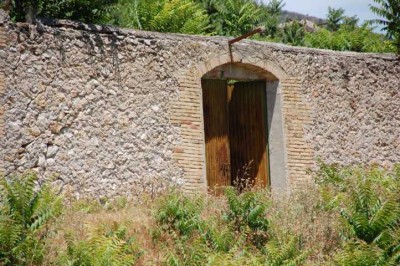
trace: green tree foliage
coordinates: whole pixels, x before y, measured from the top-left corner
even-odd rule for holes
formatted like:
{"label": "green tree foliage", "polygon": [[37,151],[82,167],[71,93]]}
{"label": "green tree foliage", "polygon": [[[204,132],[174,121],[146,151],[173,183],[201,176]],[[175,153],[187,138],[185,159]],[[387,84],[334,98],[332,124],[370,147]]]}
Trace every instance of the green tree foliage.
{"label": "green tree foliage", "polygon": [[278,16],[281,14],[282,10],[285,5],[286,4],[282,1],[284,0],[271,0],[265,7],[268,14],[274,16]]}
{"label": "green tree foliage", "polygon": [[285,24],[280,33],[280,35],[282,42],[293,45],[298,46],[302,46],[304,41],[305,31],[303,25],[302,25],[297,21],[292,21]]}
{"label": "green tree foliage", "polygon": [[285,5],[283,1],[284,0],[272,0],[266,5],[261,5],[260,7],[263,11],[262,27],[263,25],[265,30],[266,31],[262,34],[268,36],[271,38],[275,38],[278,32],[279,28],[280,18],[282,10]]}
{"label": "green tree foliage", "polygon": [[200,5],[195,3],[191,0],[120,0],[111,13],[110,18],[110,22],[119,26],[135,28],[145,30],[193,34],[206,34],[209,27],[209,18],[205,10]]}
{"label": "green tree foliage", "polygon": [[342,25],[336,32],[332,32],[322,28],[312,33],[306,33],[304,39],[304,45],[310,47],[343,51],[370,52],[375,52],[379,53],[388,52],[394,52],[393,48],[389,41],[382,35],[374,33],[372,29],[366,24],[362,26],[353,28],[345,25]]}
{"label": "green tree foliage", "polygon": [[342,8],[334,9],[336,8],[328,7],[328,12],[326,20],[327,20],[327,29],[331,31],[335,31],[339,29],[340,25],[342,22],[345,16],[344,17],[345,10]]}
{"label": "green tree foliage", "polygon": [[271,0],[267,2],[255,0],[89,0],[9,0],[11,7],[11,16],[18,21],[32,21],[36,17],[47,17],[73,19],[93,23],[107,23],[119,26],[153,31],[205,35],[215,35],[237,37],[261,26],[266,30],[259,36],[253,36],[252,38],[265,41],[282,42],[290,45],[305,46],[343,51],[372,52],[393,52],[397,50],[400,55],[400,0],[375,0],[379,6],[371,6],[371,10],[383,18],[373,22],[383,25],[388,34],[386,38],[382,35],[374,33],[370,27],[364,24],[360,26],[358,16],[345,16],[345,9],[329,7],[325,25],[322,27],[316,26],[316,30],[310,29],[305,21],[293,21],[282,23],[281,11],[284,6],[284,0]]}
{"label": "green tree foliage", "polygon": [[281,11],[284,5],[283,0],[272,0],[267,4],[252,0],[231,0],[227,1],[223,0],[194,0],[195,2],[200,4],[206,11],[210,18],[210,27],[214,30],[210,31],[217,35],[228,36],[238,36],[244,34],[257,27],[262,26],[266,29],[265,35],[274,37],[275,33],[277,32]]}
{"label": "green tree foliage", "polygon": [[69,19],[81,21],[87,23],[103,23],[107,13],[110,11],[110,7],[118,1],[116,0],[13,0],[11,3],[11,17],[16,21],[24,21],[33,22],[36,17],[47,17],[61,19]]}
{"label": "green tree foliage", "polygon": [[346,16],[343,18],[343,23],[341,24],[348,27],[348,28],[353,30],[356,29],[358,22],[359,24],[359,19],[356,15],[354,16],[350,16],[352,17]]}
{"label": "green tree foliage", "polygon": [[43,246],[44,242],[43,240],[47,235],[46,226],[52,219],[60,214],[62,206],[61,199],[54,194],[48,186],[42,186],[38,191],[36,188],[37,175],[33,173],[29,173],[21,176],[13,177],[8,183],[5,179],[1,182],[0,199],[0,265],[29,265],[41,263],[44,253]]}
{"label": "green tree foliage", "polygon": [[389,38],[392,38],[398,54],[400,55],[400,0],[374,0],[375,3],[379,4],[379,6],[374,6],[370,5],[370,9],[375,13],[383,18],[372,21],[376,23],[384,26],[382,30],[386,30]]}
{"label": "green tree foliage", "polygon": [[225,0],[222,5],[221,2],[215,5],[217,12],[213,16],[215,31],[217,35],[228,36],[239,36],[244,34],[252,30],[256,27],[261,24],[263,16],[262,9],[258,8],[255,2],[250,0]]}

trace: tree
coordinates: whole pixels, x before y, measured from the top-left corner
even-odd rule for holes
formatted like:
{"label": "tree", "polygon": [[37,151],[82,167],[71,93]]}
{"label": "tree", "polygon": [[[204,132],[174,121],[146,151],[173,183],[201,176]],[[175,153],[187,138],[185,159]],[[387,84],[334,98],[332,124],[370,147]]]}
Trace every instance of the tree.
{"label": "tree", "polygon": [[201,5],[203,9],[205,9],[208,15],[212,15],[216,13],[218,9],[217,6],[222,6],[220,5],[224,3],[223,2],[219,0],[194,0],[194,2],[199,4]]}
{"label": "tree", "polygon": [[163,32],[170,32],[192,34],[206,34],[209,27],[209,17],[204,9],[198,4],[190,0],[120,0],[111,13],[109,22],[119,26],[135,28],[143,30],[149,30]]}
{"label": "tree", "polygon": [[397,51],[397,54],[400,55],[400,0],[374,0],[375,3],[379,4],[379,6],[374,6],[370,5],[370,10],[384,19],[378,19],[371,21],[376,23],[385,26],[381,29],[387,31],[387,36],[392,39]]}
{"label": "tree", "polygon": [[248,32],[256,27],[261,24],[263,17],[262,9],[257,6],[255,1],[251,0],[226,0],[224,1],[220,0],[219,4],[215,5],[217,12],[212,16],[212,20],[216,22],[215,23],[216,32],[218,35],[231,36],[237,36],[242,35]]}
{"label": "tree", "polygon": [[384,35],[375,33],[370,26],[364,23],[361,27],[352,28],[347,25],[341,25],[337,31],[332,32],[322,28],[314,32],[305,34],[304,43],[305,46],[325,49],[329,49],[343,51],[370,52],[377,52],[381,53],[386,52],[392,52],[393,48],[390,44],[388,40],[386,40]]}
{"label": "tree", "polygon": [[103,22],[112,5],[118,1],[116,0],[15,0],[11,2],[11,7],[10,16],[16,21],[25,21],[31,23],[35,21],[36,17],[47,17],[59,19],[69,19],[81,21],[87,23],[99,23]]}
{"label": "tree", "polygon": [[299,22],[295,20],[293,20],[295,21],[287,22],[282,30],[281,34],[282,36],[282,42],[297,46],[299,46],[303,45],[304,40],[305,32],[303,25]]}
{"label": "tree", "polygon": [[331,7],[328,7],[327,22],[327,29],[331,31],[335,31],[339,29],[340,25],[344,18],[344,16],[345,10],[341,8],[336,9]]}
{"label": "tree", "polygon": [[282,10],[285,5],[286,4],[282,1],[284,0],[272,0],[267,4],[266,8],[269,15],[276,16],[281,15]]}
{"label": "tree", "polygon": [[264,34],[271,37],[272,38],[274,38],[278,31],[278,27],[280,20],[282,9],[285,5],[282,0],[272,0],[265,6],[261,6],[262,9],[264,9],[264,18],[262,19],[264,28],[265,28],[265,32]]}
{"label": "tree", "polygon": [[273,38],[277,32],[280,19],[281,10],[284,5],[283,0],[271,0],[267,5],[260,1],[250,0],[192,0],[195,2],[200,4],[207,12],[210,18],[210,25],[211,31],[219,35],[228,36],[235,36],[243,34],[258,26],[263,26],[266,30],[266,35]]}
{"label": "tree", "polygon": [[345,16],[343,19],[343,24],[341,25],[343,25],[350,28],[350,29],[354,29],[356,28],[359,21],[359,18],[355,15],[350,17],[349,16]]}

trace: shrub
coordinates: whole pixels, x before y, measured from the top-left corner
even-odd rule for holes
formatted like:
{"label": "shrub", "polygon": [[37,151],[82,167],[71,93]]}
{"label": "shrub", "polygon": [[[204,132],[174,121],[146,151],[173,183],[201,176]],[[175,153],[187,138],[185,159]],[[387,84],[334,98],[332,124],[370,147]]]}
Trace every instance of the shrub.
{"label": "shrub", "polygon": [[50,221],[60,213],[61,201],[47,186],[37,187],[37,175],[29,174],[3,182],[0,205],[0,265],[65,265],[82,266],[101,265],[190,265],[392,265],[400,265],[400,165],[391,172],[376,166],[366,167],[343,167],[320,163],[320,170],[315,173],[316,185],[300,191],[294,191],[289,195],[271,197],[267,190],[246,190],[240,194],[236,188],[227,188],[221,197],[187,196],[176,192],[163,195],[156,203],[128,205],[126,198],[111,200],[75,201],[54,226]]}
{"label": "shrub", "polygon": [[209,17],[205,10],[198,4],[191,0],[151,0],[141,1],[119,0],[112,10],[109,15],[111,23],[120,26],[127,27],[131,27],[143,30],[150,30],[162,32],[170,32],[192,34],[205,34],[211,26],[209,22]]}
{"label": "shrub", "polygon": [[13,19],[17,21],[23,21],[27,20],[31,22],[37,17],[46,17],[60,19],[68,19],[77,20],[88,23],[104,22],[104,18],[109,11],[112,5],[118,1],[112,0],[35,0],[12,0],[10,4],[11,9],[10,14]]}
{"label": "shrub", "polygon": [[332,32],[322,28],[312,33],[306,33],[304,40],[305,46],[317,48],[328,49],[343,51],[370,52],[384,53],[385,52],[394,52],[394,48],[388,40],[382,35],[373,32],[373,31],[368,25],[364,25],[361,27],[352,28],[343,24],[338,31]]}
{"label": "shrub", "polygon": [[8,181],[4,178],[1,184],[0,197],[0,264],[9,265],[26,265],[39,264],[43,258],[44,254],[44,240],[48,234],[47,226],[52,219],[58,216],[61,212],[62,205],[61,198],[55,195],[47,184],[36,189],[37,175],[32,172],[19,176],[14,176]]}
{"label": "shrub", "polygon": [[292,236],[284,242],[274,240],[266,244],[266,255],[264,265],[276,266],[285,265],[303,265],[310,253],[301,249],[301,239],[298,237]]}
{"label": "shrub", "polygon": [[[225,190],[224,197],[212,198],[206,204],[202,197],[191,198],[174,193],[163,198],[158,205],[155,215],[157,221],[167,235],[162,238],[158,237],[167,248],[164,257],[166,265],[301,265],[308,257],[308,252],[304,252],[299,237],[288,234],[286,238],[273,238],[270,234],[270,223],[267,217],[267,211],[271,200],[267,191],[247,191],[240,193],[234,188],[230,187]],[[203,209],[220,208],[218,212],[209,212],[205,214]]]}
{"label": "shrub", "polygon": [[320,178],[316,181],[321,185],[321,192],[326,202],[326,206],[339,212],[342,218],[343,228],[343,241],[344,239],[343,249],[338,252],[336,259],[342,265],[398,265],[400,262],[400,195],[400,178],[398,168],[391,172],[386,171],[376,166],[364,168],[354,167],[340,167],[321,164],[319,174]]}
{"label": "shrub", "polygon": [[155,212],[155,218],[158,224],[160,225],[162,230],[174,231],[175,232],[182,236],[188,236],[196,229],[200,229],[202,225],[202,222],[200,218],[200,215],[203,208],[203,201],[202,197],[192,198],[186,197],[177,193],[172,193],[165,196],[160,199]]}
{"label": "shrub", "polygon": [[103,225],[91,227],[85,240],[75,241],[72,236],[67,236],[67,252],[59,257],[59,264],[63,265],[82,266],[105,266],[134,265],[135,263],[142,253],[135,241],[134,237],[128,234],[125,226],[116,222],[114,222],[111,226]]}
{"label": "shrub", "polygon": [[234,188],[230,187],[226,189],[225,193],[228,205],[228,210],[225,215],[228,222],[232,223],[235,231],[242,232],[246,231],[248,229],[250,230],[249,235],[250,240],[258,247],[260,247],[264,245],[268,238],[269,221],[267,219],[267,213],[266,213],[269,200],[266,196],[266,191],[247,191],[241,194],[239,194]]}

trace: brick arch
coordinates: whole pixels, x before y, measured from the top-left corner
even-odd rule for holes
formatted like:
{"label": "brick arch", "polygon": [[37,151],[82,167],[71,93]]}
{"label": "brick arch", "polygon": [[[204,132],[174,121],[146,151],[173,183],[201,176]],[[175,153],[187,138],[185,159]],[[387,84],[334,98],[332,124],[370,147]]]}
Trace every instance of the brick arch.
{"label": "brick arch", "polygon": [[[272,74],[279,80],[284,80],[287,78],[287,74],[278,66],[273,62],[269,60],[261,60],[256,58],[248,57],[243,57],[237,53],[233,53],[233,58],[238,58],[232,62],[238,63],[242,63],[245,64],[252,65]],[[219,66],[224,64],[231,63],[231,58],[229,54],[227,54],[214,58],[208,60],[200,63],[193,67],[192,73],[194,73],[194,77],[199,79],[205,74],[215,68]]]}
{"label": "brick arch", "polygon": [[[205,145],[203,119],[202,96],[201,78],[208,72],[217,67],[231,62],[230,54],[219,55],[180,72],[178,76],[179,88],[179,95],[177,100],[172,103],[170,111],[170,118],[172,123],[179,127],[181,139],[179,144],[173,147],[173,157],[177,167],[182,168],[184,182],[183,189],[188,193],[205,192],[207,188],[205,158]],[[310,105],[301,97],[301,79],[297,77],[290,77],[284,70],[268,59],[262,60],[250,57],[245,57],[233,52],[234,62],[253,66],[271,74],[279,81],[279,86],[282,93],[282,103],[284,142],[286,150],[287,188],[303,186],[309,178],[306,170],[313,165],[313,150],[306,141],[305,134],[305,127],[312,122]]]}

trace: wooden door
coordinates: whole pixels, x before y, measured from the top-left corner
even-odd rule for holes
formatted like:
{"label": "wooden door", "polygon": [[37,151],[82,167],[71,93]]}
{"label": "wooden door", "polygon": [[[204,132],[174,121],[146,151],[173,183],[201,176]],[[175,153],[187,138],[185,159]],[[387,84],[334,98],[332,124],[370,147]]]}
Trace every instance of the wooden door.
{"label": "wooden door", "polygon": [[227,186],[231,186],[230,173],[230,165],[229,138],[227,92],[227,82],[224,80],[202,79],[203,99],[204,124],[206,148],[205,146],[206,158],[206,171],[208,187],[217,194],[221,193],[221,188]]}
{"label": "wooden door", "polygon": [[242,189],[248,185],[266,187],[268,182],[267,132],[266,109],[266,86],[265,81],[254,81],[250,82],[237,82],[232,85],[228,86],[229,134],[230,155],[232,184]]}
{"label": "wooden door", "polygon": [[229,86],[225,80],[202,79],[203,97],[204,124],[206,148],[206,171],[208,187],[217,194],[221,193],[221,188],[232,185],[242,189],[249,185],[263,187],[267,186],[269,181],[268,172],[268,161],[266,107],[266,92],[265,81],[237,82]]}

